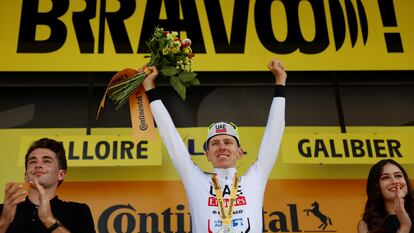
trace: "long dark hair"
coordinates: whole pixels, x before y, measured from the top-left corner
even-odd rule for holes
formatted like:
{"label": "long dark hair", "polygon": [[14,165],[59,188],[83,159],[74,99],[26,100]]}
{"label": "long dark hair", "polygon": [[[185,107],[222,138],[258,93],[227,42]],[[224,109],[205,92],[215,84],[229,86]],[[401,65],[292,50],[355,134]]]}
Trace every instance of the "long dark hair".
{"label": "long dark hair", "polygon": [[383,171],[383,167],[387,164],[392,164],[398,167],[401,171],[403,175],[406,182],[408,194],[404,198],[404,205],[405,209],[409,215],[412,222],[413,222],[414,210],[414,193],[412,185],[404,168],[397,162],[391,159],[385,159],[378,162],[371,167],[368,177],[367,182],[366,191],[368,199],[365,205],[365,210],[363,214],[363,220],[367,225],[368,229],[370,233],[384,232],[383,227],[383,223],[388,214],[385,208],[385,202],[381,192],[380,185],[380,178]]}

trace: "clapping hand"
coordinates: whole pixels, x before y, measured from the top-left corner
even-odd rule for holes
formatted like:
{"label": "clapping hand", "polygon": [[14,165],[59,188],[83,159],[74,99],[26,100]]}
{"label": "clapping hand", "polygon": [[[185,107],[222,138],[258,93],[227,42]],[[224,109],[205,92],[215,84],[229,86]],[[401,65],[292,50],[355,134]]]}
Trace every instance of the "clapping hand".
{"label": "clapping hand", "polygon": [[397,217],[400,223],[400,227],[398,232],[401,233],[410,232],[410,230],[412,223],[408,214],[405,209],[404,204],[404,198],[402,193],[401,190],[400,184],[397,184],[396,191],[394,197],[394,210]]}
{"label": "clapping hand", "polygon": [[27,193],[23,188],[23,185],[11,182],[10,182],[6,184],[5,191],[3,206],[2,214],[0,220],[0,225],[7,225],[7,226],[12,222],[13,222],[16,212],[17,205],[25,200],[25,195],[26,197]]}
{"label": "clapping hand", "polygon": [[40,185],[38,181],[35,178],[34,180],[29,182],[34,189],[39,193],[39,205],[38,212],[39,218],[46,227],[53,225],[56,221],[52,213],[50,205],[50,201],[48,196],[43,186]]}

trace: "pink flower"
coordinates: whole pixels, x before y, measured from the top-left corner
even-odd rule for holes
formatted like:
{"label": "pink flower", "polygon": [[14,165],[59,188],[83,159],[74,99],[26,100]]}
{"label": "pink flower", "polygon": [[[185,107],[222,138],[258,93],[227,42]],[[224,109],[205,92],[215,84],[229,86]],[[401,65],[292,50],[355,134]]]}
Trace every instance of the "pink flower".
{"label": "pink flower", "polygon": [[184,48],[189,47],[191,44],[191,40],[187,38],[183,40],[181,44],[181,47]]}

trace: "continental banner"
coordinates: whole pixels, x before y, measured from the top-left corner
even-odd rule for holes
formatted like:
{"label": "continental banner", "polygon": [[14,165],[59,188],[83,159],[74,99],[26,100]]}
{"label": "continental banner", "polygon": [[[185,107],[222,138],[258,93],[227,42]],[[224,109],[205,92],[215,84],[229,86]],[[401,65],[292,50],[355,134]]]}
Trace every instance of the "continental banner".
{"label": "continental banner", "polygon": [[[59,197],[66,200],[76,201],[89,204],[93,214],[97,232],[104,233],[122,232],[126,233],[137,232],[170,232],[185,233],[190,232],[191,215],[182,183],[178,181],[141,181],[139,182],[64,182],[59,189]],[[366,199],[365,190],[366,180],[269,180],[266,189],[262,214],[263,218],[263,232],[332,232],[345,233],[356,232],[356,226],[361,217]],[[238,213],[233,213],[233,219],[237,217]],[[239,222],[239,224],[249,224],[246,222]]]}
{"label": "continental banner", "polygon": [[412,134],[285,134],[282,143],[283,159],[284,163],[305,164],[372,164],[379,160],[388,158],[396,160],[404,164],[414,164],[414,138]]}
{"label": "continental banner", "polygon": [[[138,166],[161,165],[161,141],[157,138],[151,141],[147,140],[135,141],[132,136],[52,136],[52,138],[63,143],[64,146],[69,167],[96,167],[109,166],[113,167],[120,166]],[[31,143],[39,139],[39,136],[22,136],[20,142],[20,149],[18,163],[19,166],[24,166],[24,156]]]}
{"label": "continental banner", "polygon": [[414,33],[412,29],[414,2],[410,0],[266,0],[208,0],[164,0],[98,0],[94,1],[72,0],[17,0],[0,2],[0,29],[2,33],[0,47],[0,71],[118,71],[124,68],[136,68],[148,62],[144,56],[149,53],[146,42],[157,25],[167,30],[183,32],[192,40],[192,48],[195,55],[194,71],[266,71],[266,64],[271,57],[278,57],[292,70],[414,70]]}

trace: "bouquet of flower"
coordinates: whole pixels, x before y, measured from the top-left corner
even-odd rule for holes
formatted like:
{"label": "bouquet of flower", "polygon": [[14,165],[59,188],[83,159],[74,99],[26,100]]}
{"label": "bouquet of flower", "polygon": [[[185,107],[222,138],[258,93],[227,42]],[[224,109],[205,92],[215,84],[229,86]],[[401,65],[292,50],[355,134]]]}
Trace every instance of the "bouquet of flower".
{"label": "bouquet of flower", "polygon": [[[161,76],[170,78],[170,83],[184,101],[186,97],[186,88],[193,85],[199,85],[200,83],[192,69],[192,59],[194,56],[191,49],[191,40],[187,38],[185,39],[181,39],[178,33],[174,31],[170,32],[166,31],[162,28],[156,27],[151,39],[147,43],[150,50],[150,55],[146,56],[150,58],[149,62],[146,65],[147,67],[156,66]],[[120,80],[110,84],[107,90],[109,98],[115,103],[117,110],[126,103],[130,96],[141,84],[147,75],[147,74],[144,70],[140,70],[139,72],[129,78]]]}

